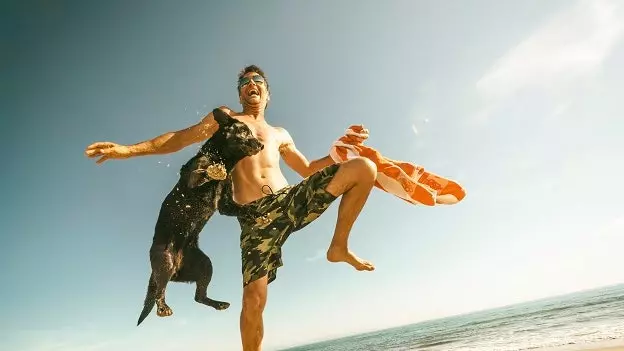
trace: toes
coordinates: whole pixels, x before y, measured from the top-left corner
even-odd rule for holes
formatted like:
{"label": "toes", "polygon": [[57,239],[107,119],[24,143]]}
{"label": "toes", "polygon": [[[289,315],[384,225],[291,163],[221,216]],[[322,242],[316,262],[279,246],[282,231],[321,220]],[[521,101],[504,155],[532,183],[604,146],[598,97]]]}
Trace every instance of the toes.
{"label": "toes", "polygon": [[157,315],[161,317],[167,317],[172,315],[173,313],[173,311],[169,308],[162,308],[157,310]]}
{"label": "toes", "polygon": [[375,268],[373,264],[367,261],[362,261],[361,264],[356,268],[360,271],[373,271]]}

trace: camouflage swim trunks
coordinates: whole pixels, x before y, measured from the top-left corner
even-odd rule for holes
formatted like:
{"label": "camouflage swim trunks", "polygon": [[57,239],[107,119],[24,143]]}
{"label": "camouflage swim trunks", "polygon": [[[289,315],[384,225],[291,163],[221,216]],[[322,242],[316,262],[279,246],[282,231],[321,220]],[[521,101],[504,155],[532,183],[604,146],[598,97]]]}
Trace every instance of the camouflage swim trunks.
{"label": "camouflage swim trunks", "polygon": [[324,190],[340,167],[337,163],[323,169],[308,177],[296,185],[286,187],[274,193],[242,206],[242,213],[238,218],[241,229],[241,248],[243,283],[243,287],[267,274],[269,283],[275,280],[277,269],[282,266],[281,251],[282,246],[290,234],[303,228],[312,222],[324,212],[337,197]]}

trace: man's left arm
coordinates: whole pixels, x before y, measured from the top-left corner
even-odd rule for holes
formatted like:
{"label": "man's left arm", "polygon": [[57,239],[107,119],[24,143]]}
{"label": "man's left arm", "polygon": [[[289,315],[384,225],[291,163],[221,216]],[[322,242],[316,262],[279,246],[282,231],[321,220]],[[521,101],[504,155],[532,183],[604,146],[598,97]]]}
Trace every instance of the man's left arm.
{"label": "man's left arm", "polygon": [[316,160],[310,161],[297,149],[293,140],[289,133],[284,128],[276,128],[281,136],[281,141],[279,149],[281,155],[286,165],[304,178],[305,178],[326,167],[335,163],[332,158],[328,155],[322,158]]}

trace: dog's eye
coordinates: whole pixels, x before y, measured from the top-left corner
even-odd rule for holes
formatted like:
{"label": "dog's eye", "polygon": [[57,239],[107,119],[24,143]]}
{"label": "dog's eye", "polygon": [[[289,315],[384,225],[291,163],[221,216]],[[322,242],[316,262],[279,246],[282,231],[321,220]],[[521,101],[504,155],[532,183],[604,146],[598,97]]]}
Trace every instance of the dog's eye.
{"label": "dog's eye", "polygon": [[239,130],[236,130],[236,134],[244,138],[247,138],[249,136],[249,132],[245,130],[241,129],[237,129]]}

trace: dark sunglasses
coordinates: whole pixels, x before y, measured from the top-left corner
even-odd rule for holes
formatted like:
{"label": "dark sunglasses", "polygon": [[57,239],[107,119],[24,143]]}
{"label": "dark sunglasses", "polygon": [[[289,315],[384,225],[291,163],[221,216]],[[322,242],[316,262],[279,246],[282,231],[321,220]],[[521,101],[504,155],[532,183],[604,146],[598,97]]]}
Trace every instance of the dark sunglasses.
{"label": "dark sunglasses", "polygon": [[252,79],[256,84],[263,84],[265,83],[265,79],[261,76],[259,75],[255,75],[251,77],[244,77],[240,78],[238,84],[239,88],[241,88],[246,85],[250,83]]}

